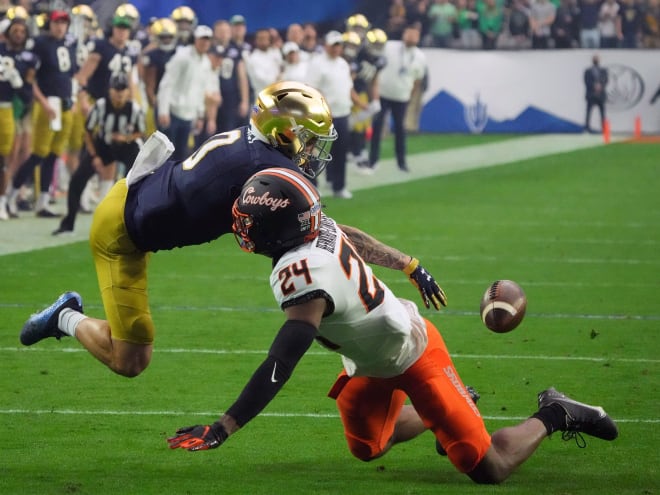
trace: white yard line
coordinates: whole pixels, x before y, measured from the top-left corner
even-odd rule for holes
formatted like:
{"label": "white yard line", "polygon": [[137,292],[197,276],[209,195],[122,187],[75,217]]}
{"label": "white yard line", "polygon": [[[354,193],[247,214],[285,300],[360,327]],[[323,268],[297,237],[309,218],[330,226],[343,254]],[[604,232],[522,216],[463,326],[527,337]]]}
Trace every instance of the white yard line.
{"label": "white yard line", "polygon": [[[410,173],[400,173],[393,159],[381,161],[375,174],[370,176],[361,175],[350,166],[347,172],[347,186],[352,192],[392,184],[412,181],[434,176],[443,175],[499,165],[532,158],[599,146],[604,143],[599,135],[579,134],[561,134],[559,135],[537,135],[491,143],[412,155],[409,158]],[[75,232],[71,235],[61,236],[52,236],[51,232],[59,226],[59,220],[36,218],[32,212],[23,212],[20,219],[0,223],[0,256],[9,254],[29,251],[87,240],[92,215],[77,215]],[[65,200],[61,199],[54,209],[61,212],[66,208]],[[322,184],[321,189],[322,194],[328,194],[327,188]]]}

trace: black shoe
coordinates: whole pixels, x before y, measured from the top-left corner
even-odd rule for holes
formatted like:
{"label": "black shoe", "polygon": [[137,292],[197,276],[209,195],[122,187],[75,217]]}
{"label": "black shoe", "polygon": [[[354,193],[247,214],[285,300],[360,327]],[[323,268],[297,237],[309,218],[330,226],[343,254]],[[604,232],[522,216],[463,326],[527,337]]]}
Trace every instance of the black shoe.
{"label": "black shoe", "polygon": [[399,170],[406,173],[410,172],[410,170],[406,164],[401,164],[403,165],[399,165]]}
{"label": "black shoe", "polygon": [[36,216],[40,218],[59,218],[63,215],[44,208],[36,212]]}
{"label": "black shoe", "polygon": [[558,429],[563,432],[562,437],[565,441],[575,438],[578,446],[582,447],[586,446],[586,443],[579,433],[584,433],[601,439],[610,441],[616,439],[618,435],[618,427],[601,406],[593,406],[575,401],[552,387],[538,394],[538,403],[539,409],[556,404],[560,406],[565,412],[565,424]]}
{"label": "black shoe", "polygon": [[33,314],[24,325],[20,334],[20,340],[22,344],[27,346],[32,345],[48,337],[54,337],[58,339],[67,335],[58,328],[58,318],[61,311],[66,308],[71,308],[82,313],[82,300],[80,295],[75,292],[66,292],[59,297],[52,305],[38,313]]}
{"label": "black shoe", "polygon": [[[475,405],[476,405],[479,399],[480,399],[480,395],[474,388],[470,386],[466,386],[466,389]],[[436,450],[438,454],[446,457],[447,453],[442,446],[436,438]]]}
{"label": "black shoe", "polygon": [[66,226],[60,225],[57,229],[52,232],[53,237],[54,236],[65,235],[72,235],[73,233],[73,228],[70,228]]}

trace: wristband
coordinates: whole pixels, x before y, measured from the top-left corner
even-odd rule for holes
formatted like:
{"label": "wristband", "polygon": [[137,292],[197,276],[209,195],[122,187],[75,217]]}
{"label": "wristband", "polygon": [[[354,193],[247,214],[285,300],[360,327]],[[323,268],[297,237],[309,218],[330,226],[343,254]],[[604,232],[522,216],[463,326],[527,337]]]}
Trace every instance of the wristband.
{"label": "wristband", "polygon": [[409,276],[416,270],[419,265],[419,260],[415,258],[412,258],[409,264],[402,270],[405,274]]}

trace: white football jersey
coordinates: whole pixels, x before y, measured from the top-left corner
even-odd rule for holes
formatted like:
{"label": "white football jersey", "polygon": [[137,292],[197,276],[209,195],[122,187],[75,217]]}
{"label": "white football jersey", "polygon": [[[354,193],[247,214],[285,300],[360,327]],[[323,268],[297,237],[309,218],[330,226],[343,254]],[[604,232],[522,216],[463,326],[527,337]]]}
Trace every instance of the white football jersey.
{"label": "white football jersey", "polygon": [[292,249],[279,259],[271,274],[270,281],[277,303],[283,308],[320,296],[326,298],[332,310],[321,322],[317,339],[325,347],[342,355],[345,370],[351,376],[391,377],[401,374],[417,360],[426,348],[427,338],[425,324],[414,303],[396,297],[386,285],[374,276],[370,267],[362,260],[344,234],[332,219],[322,216],[320,234],[314,241]]}

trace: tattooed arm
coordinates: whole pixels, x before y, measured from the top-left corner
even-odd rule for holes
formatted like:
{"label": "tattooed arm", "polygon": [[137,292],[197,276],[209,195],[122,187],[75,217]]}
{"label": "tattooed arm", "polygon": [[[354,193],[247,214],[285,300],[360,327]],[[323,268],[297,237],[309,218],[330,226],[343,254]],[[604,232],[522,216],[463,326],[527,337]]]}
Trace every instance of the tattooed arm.
{"label": "tattooed arm", "polygon": [[422,267],[417,259],[381,242],[357,228],[345,225],[339,225],[340,229],[345,233],[361,257],[368,263],[403,271],[409,278],[411,282],[419,291],[424,303],[428,309],[431,303],[438,311],[441,306],[447,306],[447,299],[445,294],[431,274]]}
{"label": "tattooed arm", "polygon": [[345,225],[339,225],[340,229],[345,233],[361,257],[368,263],[398,270],[402,270],[408,266],[414,258],[405,254],[400,251],[381,242],[357,228]]}

